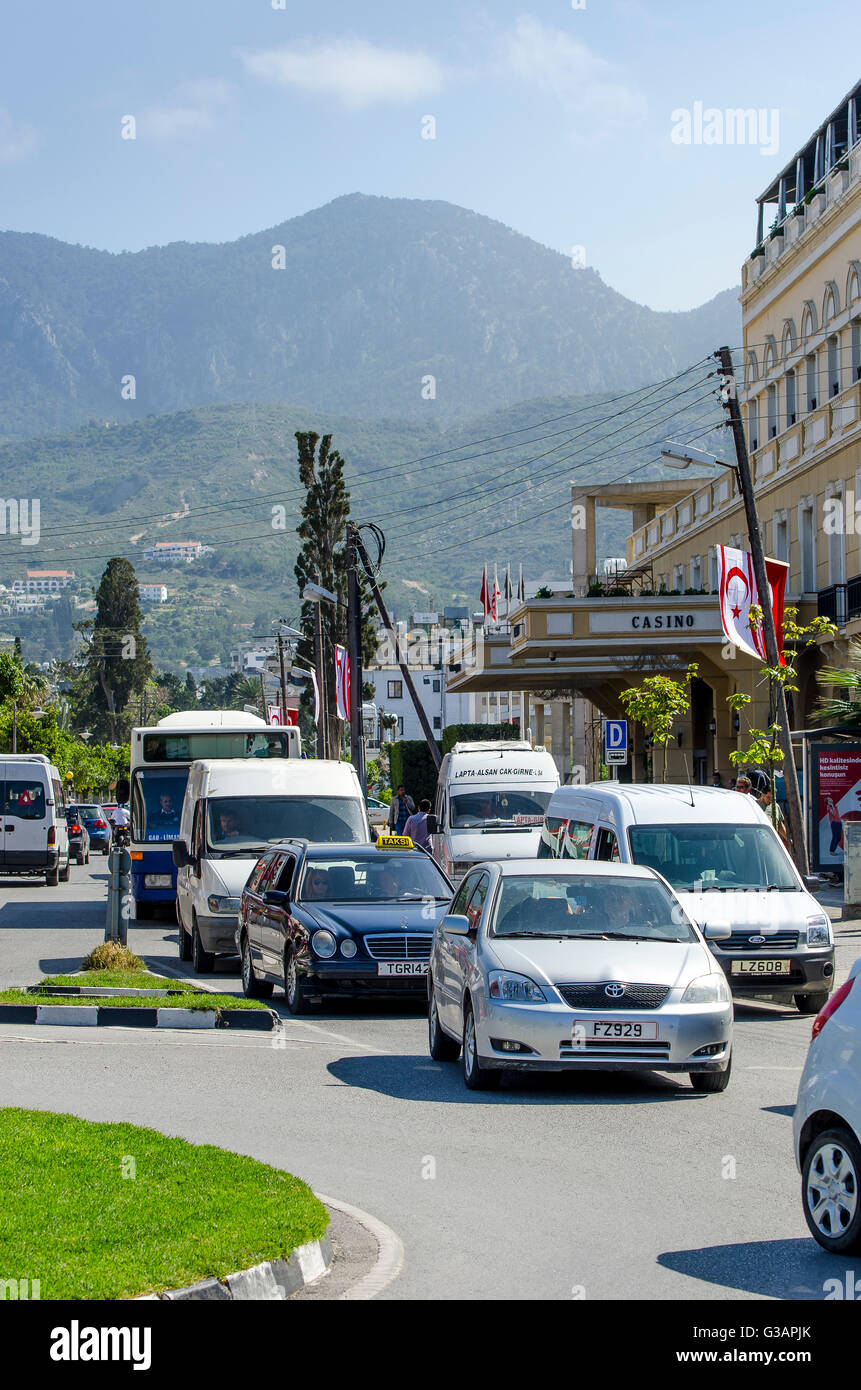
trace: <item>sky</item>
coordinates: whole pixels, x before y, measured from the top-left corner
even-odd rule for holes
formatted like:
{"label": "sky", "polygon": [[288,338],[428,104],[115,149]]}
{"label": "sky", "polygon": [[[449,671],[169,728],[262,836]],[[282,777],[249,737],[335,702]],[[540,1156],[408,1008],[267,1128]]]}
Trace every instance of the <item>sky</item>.
{"label": "sky", "polygon": [[[718,6],[687,0],[495,0],[371,0],[362,5],[336,0],[55,0],[21,7],[5,0],[0,68],[0,229],[40,233],[116,252],[176,241],[226,241],[275,225],[350,192],[447,201],[475,210],[595,268],[611,287],[655,309],[688,309],[739,282],[741,263],[755,243],[755,198],[858,79],[858,0],[725,0]],[[744,143],[697,139],[696,105],[703,112],[745,108],[759,114]]]}

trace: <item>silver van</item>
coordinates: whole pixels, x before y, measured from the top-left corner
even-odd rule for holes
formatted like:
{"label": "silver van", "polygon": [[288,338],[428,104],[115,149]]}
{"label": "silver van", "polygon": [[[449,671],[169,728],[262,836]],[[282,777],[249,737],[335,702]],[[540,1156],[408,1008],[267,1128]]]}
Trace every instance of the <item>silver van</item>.
{"label": "silver van", "polygon": [[782,1001],[793,1000],[801,1013],[817,1014],[827,1000],[834,981],[834,942],[830,919],[805,885],[770,821],[752,796],[722,789],[673,785],[600,782],[559,788],[549,802],[538,853],[541,858],[597,859],[652,867],[665,878],[704,933],[737,998],[763,996]]}

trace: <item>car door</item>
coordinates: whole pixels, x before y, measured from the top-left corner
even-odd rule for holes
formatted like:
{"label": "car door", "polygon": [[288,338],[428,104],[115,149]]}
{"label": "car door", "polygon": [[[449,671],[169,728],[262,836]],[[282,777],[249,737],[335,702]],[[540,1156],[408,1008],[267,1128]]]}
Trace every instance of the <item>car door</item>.
{"label": "car door", "polygon": [[[453,949],[458,938],[447,933],[442,928],[438,931],[435,950],[434,987],[437,997],[437,1010],[441,1023],[452,1032],[457,1032],[458,1013],[454,998],[455,968]],[[466,915],[466,909],[476,882],[476,874],[470,874],[465,877],[455,895],[449,911],[451,915]]]}
{"label": "car door", "polygon": [[[195,865],[185,865],[177,869],[177,906],[181,921],[188,931],[192,931],[194,899],[194,886],[198,881]],[[199,799],[194,807],[189,853],[196,859],[200,855],[202,843],[203,802]]]}
{"label": "car door", "polygon": [[474,963],[477,932],[490,883],[490,874],[483,870],[474,878],[464,914],[470,922],[470,933],[466,936],[450,936],[449,977],[449,988],[451,996],[451,1004],[449,1029],[456,1036],[461,1036],[463,1029],[463,1003],[467,985],[471,977]]}
{"label": "car door", "polygon": [[260,904],[260,935],[262,964],[266,973],[280,979],[283,972],[283,960],[286,923],[286,913],[284,905],[264,901],[265,894],[271,890],[282,891],[282,879],[289,889],[295,866],[295,856],[279,851],[273,858],[264,880],[259,884]]}
{"label": "car door", "polygon": [[240,896],[240,912],[254,963],[259,964],[261,957],[260,947],[261,931],[261,882],[270,866],[272,857],[271,853],[261,857],[250,874]]}

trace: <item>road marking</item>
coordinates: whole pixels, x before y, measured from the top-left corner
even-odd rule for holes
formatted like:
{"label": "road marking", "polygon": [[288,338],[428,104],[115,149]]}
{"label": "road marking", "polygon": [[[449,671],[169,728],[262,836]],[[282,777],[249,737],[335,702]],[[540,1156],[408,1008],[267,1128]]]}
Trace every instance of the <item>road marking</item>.
{"label": "road marking", "polygon": [[804,1070],[804,1066],[792,1066],[772,1065],[767,1064],[763,1065],[749,1065],[744,1067],[745,1070],[774,1070],[800,1073]]}
{"label": "road marking", "polygon": [[310,1031],[346,1044],[360,1053],[371,1052],[381,1055],[393,1055],[389,1049],[383,1049],[371,1046],[363,1041],[358,1041],[345,1035],[325,1029],[320,1026],[304,1022],[298,1023],[295,1026],[307,1029]]}
{"label": "road marking", "polygon": [[340,1295],[340,1300],[369,1300],[376,1297],[398,1277],[403,1267],[405,1256],[403,1243],[393,1230],[377,1218],[350,1204],[316,1193],[319,1200],[347,1215],[369,1230],[377,1241],[379,1248],[378,1258],[372,1270],[360,1280]]}

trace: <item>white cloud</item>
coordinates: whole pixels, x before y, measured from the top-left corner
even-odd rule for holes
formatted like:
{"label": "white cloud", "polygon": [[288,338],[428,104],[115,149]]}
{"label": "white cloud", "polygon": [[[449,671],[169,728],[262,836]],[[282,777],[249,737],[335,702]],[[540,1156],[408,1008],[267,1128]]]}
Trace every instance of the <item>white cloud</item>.
{"label": "white cloud", "polygon": [[197,134],[211,128],[215,123],[218,109],[230,99],[232,89],[229,83],[215,79],[200,79],[184,85],[176,91],[174,104],[155,105],[146,109],[141,116],[140,125],[142,134],[158,139],[169,139]]}
{"label": "white cloud", "polygon": [[576,121],[570,133],[577,139],[590,139],[611,129],[634,124],[646,116],[646,102],[642,93],[624,84],[616,66],[593,52],[569,32],[543,25],[531,15],[521,15],[514,29],[503,37],[498,50],[498,67],[503,72],[551,92]]}
{"label": "white cloud", "polygon": [[0,164],[10,164],[24,161],[39,145],[39,135],[34,127],[14,121],[8,110],[0,107]]}
{"label": "white cloud", "polygon": [[309,42],[242,55],[246,72],[256,77],[317,95],[337,98],[347,109],[358,110],[379,103],[404,103],[436,93],[444,84],[446,75],[443,66],[430,55],[418,50],[409,51],[377,47],[362,39],[346,38],[313,44]]}

